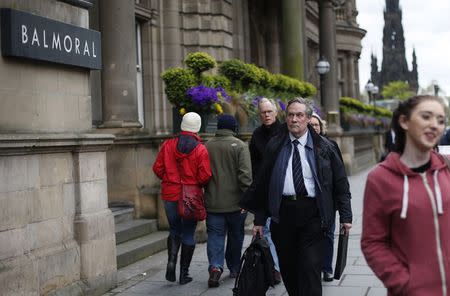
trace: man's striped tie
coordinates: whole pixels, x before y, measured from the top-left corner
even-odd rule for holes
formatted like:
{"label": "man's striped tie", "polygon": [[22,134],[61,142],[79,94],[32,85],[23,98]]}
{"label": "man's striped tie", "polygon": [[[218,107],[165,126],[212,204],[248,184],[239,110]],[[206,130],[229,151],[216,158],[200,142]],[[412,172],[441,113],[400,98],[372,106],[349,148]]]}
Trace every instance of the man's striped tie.
{"label": "man's striped tie", "polygon": [[293,156],[292,159],[292,169],[294,185],[297,197],[298,196],[307,196],[307,193],[303,177],[302,168],[299,150],[298,150],[297,146],[299,145],[299,141],[297,139],[292,142],[294,146]]}

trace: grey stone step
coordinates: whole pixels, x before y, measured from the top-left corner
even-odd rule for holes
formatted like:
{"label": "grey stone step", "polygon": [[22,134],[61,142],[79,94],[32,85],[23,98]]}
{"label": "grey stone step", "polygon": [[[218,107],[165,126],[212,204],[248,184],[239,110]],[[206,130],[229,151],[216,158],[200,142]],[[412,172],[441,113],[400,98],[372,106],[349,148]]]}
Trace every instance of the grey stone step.
{"label": "grey stone step", "polygon": [[134,216],[134,208],[132,207],[110,207],[111,212],[112,211],[114,218],[115,224],[117,224],[128,221],[133,220]]}
{"label": "grey stone step", "polygon": [[136,219],[134,220],[126,221],[121,223],[115,224],[115,228],[116,242],[117,245],[122,243],[151,233],[157,231],[157,219]]}
{"label": "grey stone step", "polygon": [[116,252],[117,250],[117,267],[118,269],[138,261],[158,252],[166,249],[167,245],[167,237],[170,233],[166,231],[158,231],[148,235],[117,245]]}

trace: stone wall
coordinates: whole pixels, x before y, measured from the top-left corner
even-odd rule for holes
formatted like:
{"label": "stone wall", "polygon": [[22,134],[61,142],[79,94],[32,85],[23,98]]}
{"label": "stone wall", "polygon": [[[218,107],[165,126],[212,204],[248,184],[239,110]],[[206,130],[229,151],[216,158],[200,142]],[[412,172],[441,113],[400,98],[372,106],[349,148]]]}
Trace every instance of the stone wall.
{"label": "stone wall", "polygon": [[205,1],[191,0],[182,0],[181,24],[182,28],[182,44],[184,48],[183,56],[190,52],[199,51],[204,51],[212,55],[219,61],[227,60],[232,58],[233,50],[233,5],[231,1],[227,0],[209,0]]}
{"label": "stone wall", "polygon": [[347,175],[353,175],[376,164],[380,158],[383,151],[383,136],[381,133],[371,132],[366,133],[345,133],[340,137],[336,139],[340,147],[342,153]]}
{"label": "stone wall", "polygon": [[118,137],[113,147],[107,152],[108,166],[107,168],[109,177],[108,182],[109,202],[129,203],[134,205],[136,218],[157,218],[157,202],[160,192],[160,181],[153,172],[152,167],[158,153],[160,144],[168,137],[147,137]]}
{"label": "stone wall", "polygon": [[[4,132],[58,132],[87,130],[91,128],[91,109],[88,83],[89,71],[71,67],[40,63],[19,59],[11,59],[0,57],[0,96],[2,100],[2,108],[0,108],[0,130]],[[56,1],[45,0],[47,1],[1,1],[0,6],[24,11],[65,22],[82,27],[88,28],[88,14],[86,10]]]}
{"label": "stone wall", "polygon": [[79,285],[81,293],[95,294],[108,289],[115,281],[116,268],[114,226],[112,215],[107,207],[106,174],[106,164],[105,151],[112,142],[113,136],[72,135],[50,134],[38,136],[34,135],[14,135],[0,134],[0,288],[0,295],[45,295],[50,292],[68,287],[75,283]]}
{"label": "stone wall", "polygon": [[0,272],[1,295],[35,295],[44,294],[55,287],[64,286],[79,279],[80,273],[79,269],[80,263],[79,247],[74,239],[74,232],[73,221],[75,213],[74,206],[74,181],[72,173],[73,165],[69,152],[53,155],[0,156],[0,261],[3,266]]}
{"label": "stone wall", "polygon": [[[92,118],[89,85],[89,70],[63,65],[0,56],[0,96],[2,103],[0,110],[0,295],[100,295],[116,284],[116,258],[114,228],[114,221],[107,202],[106,151],[115,139],[112,135],[90,134]],[[0,8],[11,8],[87,28],[89,23],[88,11],[84,8],[54,0],[28,1],[0,1]]]}

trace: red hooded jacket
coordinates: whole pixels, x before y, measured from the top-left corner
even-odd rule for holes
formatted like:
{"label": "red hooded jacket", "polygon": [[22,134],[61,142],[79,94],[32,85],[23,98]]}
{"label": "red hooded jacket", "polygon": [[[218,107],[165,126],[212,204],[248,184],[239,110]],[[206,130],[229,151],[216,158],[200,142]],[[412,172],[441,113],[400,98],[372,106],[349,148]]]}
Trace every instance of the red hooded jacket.
{"label": "red hooded jacket", "polygon": [[389,295],[432,296],[447,295],[447,290],[450,283],[450,171],[442,156],[432,151],[431,158],[431,167],[424,173],[415,173],[400,161],[400,155],[396,153],[390,153],[386,160],[369,173],[364,194],[363,227],[361,242],[362,251],[368,264],[388,289]]}
{"label": "red hooded jacket", "polygon": [[[182,131],[179,136],[165,141],[162,145],[155,162],[153,166],[153,171],[161,180],[162,199],[169,201],[178,201],[181,195],[181,184],[198,184],[202,186],[206,185],[211,176],[211,171],[208,153],[205,147],[201,142],[200,138],[194,133]],[[181,172],[178,171],[180,167]]]}

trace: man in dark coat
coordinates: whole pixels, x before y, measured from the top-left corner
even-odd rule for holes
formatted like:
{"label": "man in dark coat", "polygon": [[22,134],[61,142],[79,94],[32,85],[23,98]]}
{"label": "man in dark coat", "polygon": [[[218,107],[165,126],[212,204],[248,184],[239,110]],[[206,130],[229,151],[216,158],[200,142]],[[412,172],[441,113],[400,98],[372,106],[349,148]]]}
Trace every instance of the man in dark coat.
{"label": "man in dark coat", "polygon": [[330,142],[316,133],[309,124],[312,113],[312,109],[308,101],[297,97],[289,102],[287,108],[287,123],[280,128],[280,132],[269,141],[265,150],[263,163],[255,179],[242,202],[242,207],[255,213],[254,233],[261,233],[266,217],[272,217],[271,232],[279,258],[281,272],[288,294],[292,296],[305,295],[311,296],[322,295],[321,280],[322,254],[322,245],[325,232],[333,222],[335,209],[339,211],[341,224],[347,232],[351,229],[352,216],[349,186],[343,163]]}
{"label": "man in dark coat", "polygon": [[[264,151],[269,140],[275,135],[276,135],[281,125],[277,118],[277,108],[274,101],[266,98],[261,98],[258,103],[259,116],[262,124],[253,132],[249,147],[251,157],[252,171],[252,175],[255,177],[263,160]],[[268,218],[263,229],[263,233],[269,245],[275,268],[274,274],[275,284],[279,284],[281,281],[281,277],[278,258],[275,247],[271,238],[270,227],[271,220]]]}

